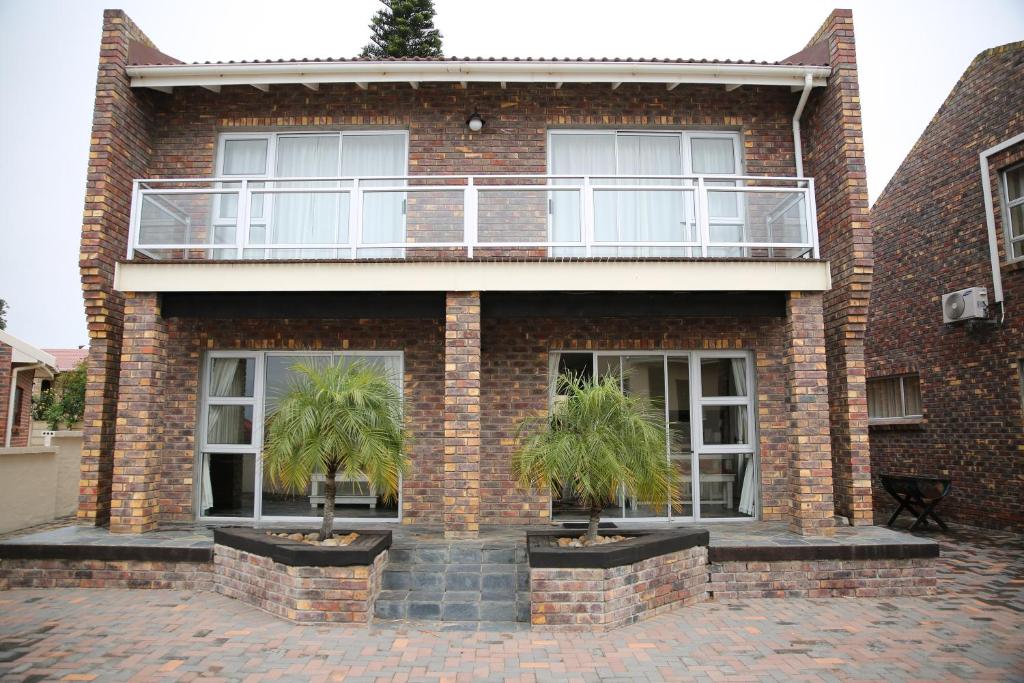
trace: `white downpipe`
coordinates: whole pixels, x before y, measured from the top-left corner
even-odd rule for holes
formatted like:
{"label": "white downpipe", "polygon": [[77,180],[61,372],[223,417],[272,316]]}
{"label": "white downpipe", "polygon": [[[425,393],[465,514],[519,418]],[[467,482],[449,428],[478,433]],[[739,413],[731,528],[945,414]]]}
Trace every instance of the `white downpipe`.
{"label": "white downpipe", "polygon": [[14,417],[16,392],[18,374],[23,371],[41,369],[46,369],[45,363],[36,363],[31,365],[13,368],[11,375],[11,381],[7,411],[6,430],[4,442],[4,447],[9,448],[11,443],[13,426],[12,422]]}
{"label": "white downpipe", "polygon": [[1001,323],[1005,318],[1005,308],[998,250],[998,238],[996,229],[989,169],[989,157],[1024,141],[1024,132],[981,152],[979,158],[985,215],[989,245],[990,260],[992,273],[994,301],[1000,303],[1001,315]]}
{"label": "white downpipe", "polygon": [[796,176],[801,179],[804,175],[803,171],[802,148],[800,121],[801,117],[813,85],[813,78],[811,72],[806,72],[804,78],[803,90],[796,109],[793,116],[792,124],[794,143],[794,150],[796,165]]}

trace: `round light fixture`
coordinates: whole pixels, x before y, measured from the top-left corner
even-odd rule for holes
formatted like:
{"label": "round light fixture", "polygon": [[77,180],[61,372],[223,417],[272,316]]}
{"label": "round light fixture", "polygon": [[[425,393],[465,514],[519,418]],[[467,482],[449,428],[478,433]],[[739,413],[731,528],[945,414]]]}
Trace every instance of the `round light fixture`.
{"label": "round light fixture", "polygon": [[484,126],[485,122],[479,113],[474,111],[470,116],[466,122],[466,124],[470,131],[475,132],[479,132]]}

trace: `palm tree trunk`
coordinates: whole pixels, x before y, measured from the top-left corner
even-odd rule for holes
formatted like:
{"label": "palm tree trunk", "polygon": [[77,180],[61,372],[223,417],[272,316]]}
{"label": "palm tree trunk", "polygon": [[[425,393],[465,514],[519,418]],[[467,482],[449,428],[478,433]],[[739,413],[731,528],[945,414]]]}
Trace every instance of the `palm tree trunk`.
{"label": "palm tree trunk", "polygon": [[323,518],[318,540],[323,541],[332,536],[335,507],[336,489],[336,469],[332,467],[328,469],[325,475]]}
{"label": "palm tree trunk", "polygon": [[602,506],[592,502],[590,509],[590,514],[587,535],[587,541],[592,543],[596,541],[598,536],[599,523]]}

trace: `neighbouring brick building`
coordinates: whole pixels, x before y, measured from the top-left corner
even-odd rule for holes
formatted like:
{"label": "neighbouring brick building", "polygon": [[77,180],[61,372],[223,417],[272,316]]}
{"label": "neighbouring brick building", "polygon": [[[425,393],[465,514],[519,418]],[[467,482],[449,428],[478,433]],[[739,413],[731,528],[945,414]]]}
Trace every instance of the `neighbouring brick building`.
{"label": "neighbouring brick building", "polygon": [[520,491],[510,479],[517,422],[558,400],[552,381],[562,371],[617,375],[625,390],[650,396],[666,408],[666,455],[681,469],[686,486],[680,506],[662,509],[625,497],[607,515],[636,520],[761,519],[783,521],[800,534],[829,534],[837,512],[859,525],[872,523],[863,343],[872,268],[852,14],[836,9],[804,49],[784,61],[769,63],[645,60],[337,60],[183,64],[159,51],[121,11],[105,13],[82,240],[81,271],[91,339],[79,520],[127,532],[148,531],[165,522],[303,519],[315,515],[323,481],[295,496],[259,476],[262,424],[295,361],[364,358],[388,370],[404,392],[412,465],[397,505],[388,505],[359,481],[340,481],[338,518],[443,524],[447,536],[474,536],[482,524],[517,524],[579,515],[579,505],[556,492]]}
{"label": "neighbouring brick building", "polygon": [[[869,392],[871,400],[871,465],[876,478],[875,501],[880,511],[894,507],[877,485],[880,472],[952,477],[954,488],[941,509],[954,520],[992,528],[1024,529],[1024,381],[1022,363],[1024,356],[1024,208],[1024,43],[1018,42],[984,51],[968,67],[875,204],[871,215],[876,257],[867,346]],[[942,295],[974,287],[987,289],[988,306],[981,319],[944,323]]]}
{"label": "neighbouring brick building", "polygon": [[57,361],[52,355],[0,329],[0,447],[18,448],[29,446],[32,428],[32,400],[34,380],[38,376],[53,379]]}

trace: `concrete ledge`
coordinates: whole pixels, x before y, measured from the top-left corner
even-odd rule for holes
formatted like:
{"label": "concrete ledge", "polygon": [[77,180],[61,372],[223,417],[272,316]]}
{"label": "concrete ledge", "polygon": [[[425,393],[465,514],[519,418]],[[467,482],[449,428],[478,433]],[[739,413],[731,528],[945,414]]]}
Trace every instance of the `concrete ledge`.
{"label": "concrete ledge", "polygon": [[931,541],[916,540],[912,543],[898,544],[848,544],[794,545],[790,546],[774,545],[755,545],[741,546],[713,544],[709,546],[709,558],[711,562],[764,562],[832,560],[841,561],[935,558],[939,558],[939,543]]}
{"label": "concrete ledge", "polygon": [[115,290],[140,292],[375,291],[419,292],[432,291],[746,291],[825,291],[831,288],[829,262],[807,259],[569,259],[432,261],[398,260],[360,261],[302,261],[118,262],[115,272]]}
{"label": "concrete ledge", "polygon": [[0,559],[57,560],[83,561],[87,560],[145,562],[189,562],[196,563],[211,562],[213,558],[213,547],[157,546],[139,545],[60,544],[48,543],[0,543]]}
{"label": "concrete ledge", "polygon": [[[214,544],[219,545],[266,557],[285,566],[316,567],[367,566],[373,564],[376,557],[387,550],[392,545],[392,532],[388,530],[354,531],[360,536],[349,545],[340,547],[329,547],[315,546],[268,534],[266,529],[228,527],[214,529]],[[308,530],[273,529],[277,533],[308,533]],[[347,534],[354,530],[334,530],[339,534]]]}
{"label": "concrete ledge", "polygon": [[602,536],[618,535],[627,536],[628,540],[606,545],[580,548],[559,548],[551,545],[551,539],[562,537],[579,537],[583,535],[582,531],[565,529],[559,530],[527,532],[528,561],[531,567],[544,568],[609,568],[632,564],[657,556],[701,546],[708,546],[710,534],[704,529],[632,530],[624,529],[600,532]]}

